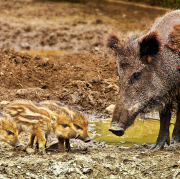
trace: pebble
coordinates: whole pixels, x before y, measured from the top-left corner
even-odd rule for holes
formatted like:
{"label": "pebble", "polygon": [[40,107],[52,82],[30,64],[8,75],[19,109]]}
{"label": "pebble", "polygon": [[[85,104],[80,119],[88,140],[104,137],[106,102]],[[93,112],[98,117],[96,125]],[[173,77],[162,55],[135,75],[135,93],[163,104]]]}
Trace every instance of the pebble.
{"label": "pebble", "polygon": [[30,44],[26,42],[22,42],[21,45],[22,48],[25,49],[30,49]]}
{"label": "pebble", "polygon": [[83,168],[83,174],[86,174],[92,171],[92,169],[90,168]]}
{"label": "pebble", "polygon": [[9,101],[1,101],[0,104],[2,105],[6,105],[10,103]]}
{"label": "pebble", "polygon": [[105,112],[109,113],[107,114],[112,114],[115,106],[116,105],[112,104],[108,106],[105,110]]}
{"label": "pebble", "polygon": [[34,154],[35,152],[35,150],[31,148],[27,148],[26,151],[28,154]]}

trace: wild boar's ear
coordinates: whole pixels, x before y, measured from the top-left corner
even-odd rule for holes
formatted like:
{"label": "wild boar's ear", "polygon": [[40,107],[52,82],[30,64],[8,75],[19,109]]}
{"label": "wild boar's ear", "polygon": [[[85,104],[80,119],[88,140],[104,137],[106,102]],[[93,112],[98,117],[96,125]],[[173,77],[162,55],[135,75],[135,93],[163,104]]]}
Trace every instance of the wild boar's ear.
{"label": "wild boar's ear", "polygon": [[140,43],[140,59],[146,62],[146,63],[150,63],[152,59],[152,57],[156,55],[159,51],[161,47],[161,42],[159,38],[158,33],[157,31],[154,31],[144,37]]}
{"label": "wild boar's ear", "polygon": [[119,42],[120,42],[118,38],[114,33],[110,33],[108,36],[107,41],[107,47],[108,47],[114,50],[117,50]]}

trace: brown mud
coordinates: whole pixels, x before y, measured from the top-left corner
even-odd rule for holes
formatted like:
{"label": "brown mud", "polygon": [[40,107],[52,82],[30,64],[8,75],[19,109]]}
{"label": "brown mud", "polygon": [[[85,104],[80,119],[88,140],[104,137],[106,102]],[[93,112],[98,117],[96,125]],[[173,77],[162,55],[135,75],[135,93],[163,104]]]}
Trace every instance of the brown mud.
{"label": "brown mud", "polygon": [[[17,99],[29,99],[37,102],[49,99],[57,100],[78,108],[85,114],[98,116],[102,118],[107,115],[104,111],[106,107],[115,102],[118,91],[118,80],[115,58],[110,50],[107,49],[105,44],[108,32],[114,31],[123,38],[129,33],[143,30],[151,24],[154,19],[166,12],[164,9],[155,9],[113,2],[89,3],[84,4],[76,3],[65,3],[26,1],[20,1],[0,0],[0,52],[1,56],[0,61],[0,102],[1,111],[8,102]],[[165,147],[164,151],[156,150],[149,150],[150,145],[133,146],[129,148],[107,145],[101,142],[99,143],[92,141],[86,144],[78,140],[71,140],[72,151],[64,153],[56,151],[47,151],[47,155],[34,154],[30,155],[23,151],[15,151],[9,146],[0,142],[0,178],[112,178],[176,178],[180,177],[180,164],[179,155],[180,151],[178,146]],[[24,134],[20,136],[23,145],[27,144],[28,136]],[[94,120],[92,116],[87,120]],[[49,142],[54,141],[50,137]]]}

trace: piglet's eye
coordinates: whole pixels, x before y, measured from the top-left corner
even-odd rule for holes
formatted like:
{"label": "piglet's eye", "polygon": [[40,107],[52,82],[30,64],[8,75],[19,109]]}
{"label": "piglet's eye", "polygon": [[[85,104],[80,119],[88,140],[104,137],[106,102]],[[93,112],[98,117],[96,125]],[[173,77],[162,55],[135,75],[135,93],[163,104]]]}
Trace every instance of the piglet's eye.
{"label": "piglet's eye", "polygon": [[76,129],[77,129],[80,130],[78,129],[82,130],[82,129],[79,125],[75,125]]}
{"label": "piglet's eye", "polygon": [[14,135],[14,133],[8,130],[6,131],[8,135]]}
{"label": "piglet's eye", "polygon": [[67,124],[62,124],[62,126],[65,128],[70,126]]}

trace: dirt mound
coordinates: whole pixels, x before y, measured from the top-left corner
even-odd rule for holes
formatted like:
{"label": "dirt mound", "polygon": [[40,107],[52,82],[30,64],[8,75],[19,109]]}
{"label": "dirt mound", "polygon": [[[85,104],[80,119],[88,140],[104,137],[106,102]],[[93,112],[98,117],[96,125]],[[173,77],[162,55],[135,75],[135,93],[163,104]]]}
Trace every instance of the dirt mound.
{"label": "dirt mound", "polygon": [[[0,92],[0,100],[13,100],[17,98],[37,101],[49,99],[59,100],[67,104],[79,106],[83,107],[85,109],[94,109],[101,111],[111,103],[115,101],[115,95],[118,91],[116,71],[116,66],[114,58],[109,51],[105,52],[99,49],[86,52],[62,55],[57,57],[51,56],[46,57],[38,56],[33,56],[16,52],[11,50],[0,50],[1,57],[0,62],[1,67],[0,76],[1,83]],[[7,94],[7,89],[12,92],[11,97]]]}

